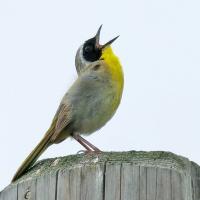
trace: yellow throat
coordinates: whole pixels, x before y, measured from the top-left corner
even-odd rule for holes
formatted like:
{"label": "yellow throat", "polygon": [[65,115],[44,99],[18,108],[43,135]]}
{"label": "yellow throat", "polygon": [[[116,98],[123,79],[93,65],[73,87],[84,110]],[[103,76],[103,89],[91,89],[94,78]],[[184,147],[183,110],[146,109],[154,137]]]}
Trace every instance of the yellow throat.
{"label": "yellow throat", "polygon": [[108,69],[111,74],[113,81],[115,81],[118,88],[118,91],[121,96],[121,94],[123,89],[124,83],[124,77],[122,67],[118,57],[114,54],[111,47],[109,46],[104,49],[103,49],[101,58],[99,59],[103,59],[106,63],[107,64],[109,69]]}

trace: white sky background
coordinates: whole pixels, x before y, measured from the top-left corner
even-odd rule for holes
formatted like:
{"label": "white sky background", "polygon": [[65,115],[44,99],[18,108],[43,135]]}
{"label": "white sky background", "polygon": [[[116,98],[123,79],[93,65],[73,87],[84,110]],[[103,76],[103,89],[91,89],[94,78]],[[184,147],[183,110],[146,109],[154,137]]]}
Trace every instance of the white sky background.
{"label": "white sky background", "polygon": [[[106,151],[145,150],[145,151],[160,150],[170,151],[184,156],[200,164],[199,148],[200,134],[200,19],[200,0],[170,0],[166,1],[156,0],[137,0],[112,1],[105,0],[97,1],[91,0],[77,1],[58,1],[42,0],[28,1],[0,0],[0,119],[1,123],[0,138],[0,188],[3,189],[9,182],[18,167],[43,136],[49,126],[61,99],[65,92],[76,78],[74,59],[77,48],[87,39],[94,36],[100,24],[103,24],[101,38],[102,44],[120,34],[120,38],[112,45],[115,52],[120,58],[123,65],[125,77],[125,87],[122,102],[116,115],[103,129],[86,138],[100,148]],[[53,157],[73,154],[83,148],[76,142],[71,140],[67,140],[61,144],[52,146],[43,154],[41,158]]]}

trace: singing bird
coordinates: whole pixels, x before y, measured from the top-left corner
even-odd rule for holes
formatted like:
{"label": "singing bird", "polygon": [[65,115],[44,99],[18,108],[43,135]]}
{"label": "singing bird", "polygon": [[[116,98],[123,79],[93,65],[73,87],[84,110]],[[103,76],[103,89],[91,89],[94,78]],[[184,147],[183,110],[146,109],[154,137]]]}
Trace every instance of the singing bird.
{"label": "singing bird", "polygon": [[36,161],[39,157],[50,145],[59,143],[69,137],[73,138],[77,141],[88,151],[100,152],[100,150],[85,139],[81,135],[87,135],[92,133],[104,126],[112,117],[116,111],[120,103],[123,91],[124,79],[122,67],[118,58],[112,51],[111,44],[118,38],[117,36],[102,46],[99,42],[100,38],[101,25],[94,38],[92,38],[86,41],[81,45],[76,54],[75,63],[78,74],[78,78],[76,80],[66,93],[63,98],[48,130],[40,142],[28,156],[16,172],[11,182],[13,182],[22,176]]}

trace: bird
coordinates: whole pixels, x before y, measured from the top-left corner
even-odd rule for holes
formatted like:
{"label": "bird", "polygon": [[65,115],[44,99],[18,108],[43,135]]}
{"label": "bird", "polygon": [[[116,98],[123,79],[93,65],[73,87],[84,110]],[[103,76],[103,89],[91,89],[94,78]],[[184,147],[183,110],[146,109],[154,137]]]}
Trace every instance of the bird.
{"label": "bird", "polygon": [[88,135],[103,127],[114,115],[121,101],[124,85],[124,76],[122,66],[118,57],[114,53],[110,45],[120,36],[114,38],[103,45],[99,43],[102,24],[93,38],[86,40],[78,49],[75,58],[75,64],[78,75],[76,80],[64,95],[49,128],[41,140],[20,166],[11,181],[14,182],[27,172],[30,167],[32,167],[42,153],[50,146],[54,144],[57,144],[70,137],[74,139],[82,145],[86,150],[86,152],[101,152],[101,150],[82,137],[81,135]]}

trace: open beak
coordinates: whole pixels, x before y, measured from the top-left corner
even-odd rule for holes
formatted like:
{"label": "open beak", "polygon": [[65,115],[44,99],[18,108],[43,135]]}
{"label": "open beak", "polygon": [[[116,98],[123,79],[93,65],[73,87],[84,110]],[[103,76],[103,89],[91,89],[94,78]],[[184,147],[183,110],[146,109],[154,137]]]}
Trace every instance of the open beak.
{"label": "open beak", "polygon": [[98,30],[95,36],[96,42],[95,46],[96,46],[97,49],[101,50],[110,45],[116,40],[119,36],[116,37],[107,42],[106,44],[102,45],[99,44],[100,38],[100,34],[102,26],[103,25],[101,25]]}

